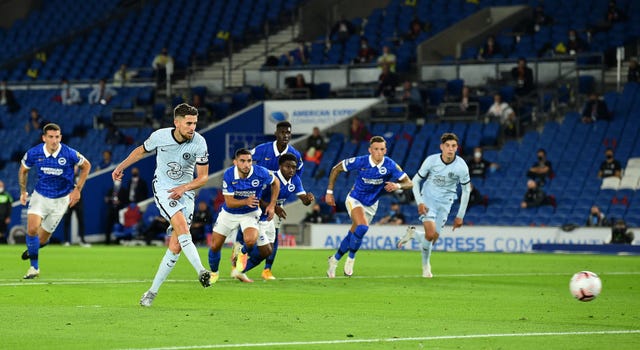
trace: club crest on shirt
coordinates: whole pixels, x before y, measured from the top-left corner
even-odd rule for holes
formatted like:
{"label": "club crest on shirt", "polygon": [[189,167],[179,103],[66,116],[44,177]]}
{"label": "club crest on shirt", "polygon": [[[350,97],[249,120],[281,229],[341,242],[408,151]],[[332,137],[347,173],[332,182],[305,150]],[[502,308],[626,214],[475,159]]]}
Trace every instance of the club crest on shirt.
{"label": "club crest on shirt", "polygon": [[253,187],[258,187],[260,185],[260,181],[257,179],[255,179],[251,181],[252,188]]}
{"label": "club crest on shirt", "polygon": [[452,179],[455,178],[455,174],[453,172],[449,172],[448,175],[448,177]]}
{"label": "club crest on shirt", "polygon": [[58,164],[61,165],[65,165],[67,162],[66,158],[62,157],[58,159]]}
{"label": "club crest on shirt", "polygon": [[295,186],[294,184],[290,184],[287,186],[287,190],[290,192],[293,192],[295,190]]}
{"label": "club crest on shirt", "polygon": [[189,153],[184,153],[182,157],[183,157],[184,160],[189,160],[191,158],[191,154]]}
{"label": "club crest on shirt", "polygon": [[177,202],[174,200],[173,200],[169,202],[169,206],[171,207],[175,207],[177,206]]}
{"label": "club crest on shirt", "polygon": [[380,166],[379,172],[380,174],[385,175],[387,173],[387,169],[386,168],[382,166],[381,168]]}

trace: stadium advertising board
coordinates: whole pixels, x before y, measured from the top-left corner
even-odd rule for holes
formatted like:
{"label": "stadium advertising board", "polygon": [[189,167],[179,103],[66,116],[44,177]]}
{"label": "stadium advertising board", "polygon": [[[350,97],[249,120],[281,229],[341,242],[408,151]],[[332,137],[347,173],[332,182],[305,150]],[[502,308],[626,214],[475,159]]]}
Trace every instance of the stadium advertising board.
{"label": "stadium advertising board", "polygon": [[325,128],[350,117],[360,110],[368,108],[380,100],[373,98],[367,99],[333,99],[311,100],[264,101],[264,134],[273,134],[277,123],[283,121],[289,121],[293,126],[293,130],[295,134],[308,133],[312,132],[313,127]]}
{"label": "stadium advertising board", "polygon": [[[570,232],[565,232],[558,228],[537,227],[535,228],[527,227],[466,226],[453,232],[449,226],[445,228],[434,248],[435,251],[476,252],[532,252],[532,245],[538,243],[577,244],[599,244],[608,243],[611,237],[611,230],[607,228],[579,228]],[[372,225],[363,239],[361,249],[391,250],[396,248],[396,244],[404,234],[407,226],[382,226]],[[349,225],[322,224],[313,224],[311,228],[311,248],[337,249],[344,236],[349,229]],[[407,244],[404,249],[411,250],[420,250],[420,243],[414,239]]]}

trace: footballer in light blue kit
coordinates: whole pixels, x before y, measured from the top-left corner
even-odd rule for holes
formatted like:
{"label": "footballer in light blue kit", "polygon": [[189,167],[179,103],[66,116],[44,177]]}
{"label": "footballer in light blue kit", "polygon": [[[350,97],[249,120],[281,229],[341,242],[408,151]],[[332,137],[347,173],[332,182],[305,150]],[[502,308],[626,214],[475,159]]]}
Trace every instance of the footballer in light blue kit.
{"label": "footballer in light blue kit", "polygon": [[[279,157],[279,170],[274,173],[280,184],[280,190],[276,201],[275,214],[273,220],[268,220],[267,215],[263,212],[259,222],[259,231],[265,233],[269,244],[260,246],[256,246],[248,252],[248,260],[244,270],[240,271],[234,268],[234,277],[244,282],[252,281],[247,277],[245,273],[261,263],[262,260],[267,260],[262,275],[263,280],[272,280],[277,279],[271,274],[267,274],[272,267],[275,248],[281,222],[286,219],[287,215],[283,207],[287,199],[294,197],[299,198],[305,206],[310,205],[315,198],[313,194],[305,191],[300,178],[296,173],[298,160],[294,154],[284,154]],[[272,196],[270,186],[263,191],[261,198],[261,206],[266,206],[269,202]],[[240,253],[241,243],[237,242],[234,245],[234,256]]]}
{"label": "footballer in light blue kit", "polygon": [[353,187],[347,196],[345,202],[347,210],[352,220],[352,225],[346,236],[342,241],[338,250],[335,254],[329,257],[327,274],[328,278],[335,278],[335,271],[342,256],[348,252],[348,257],[344,266],[344,275],[348,277],[352,276],[356,253],[361,245],[364,236],[368,230],[369,225],[376,212],[379,198],[383,193],[412,188],[413,184],[407,175],[395,161],[385,156],[387,150],[385,138],[379,136],[375,136],[370,139],[369,155],[345,159],[334,166],[331,171],[325,198],[327,204],[335,207],[335,201],[333,190],[337,176],[342,172],[359,171]]}
{"label": "footballer in light blue kit", "polygon": [[424,161],[412,181],[417,185],[412,190],[418,206],[418,212],[424,228],[424,232],[418,231],[413,227],[409,227],[406,233],[398,243],[398,248],[400,248],[415,236],[422,244],[422,259],[423,277],[428,278],[433,277],[431,270],[430,257],[433,246],[442,232],[453,203],[457,198],[457,185],[461,184],[462,192],[459,209],[453,224],[453,229],[461,227],[468,203],[471,190],[469,170],[465,161],[456,154],[458,147],[458,137],[452,133],[444,133],[441,137],[440,149],[442,153],[430,155]]}
{"label": "footballer in light blue kit", "polygon": [[212,240],[209,252],[209,262],[212,274],[218,277],[219,264],[221,257],[221,248],[228,237],[235,237],[239,227],[244,235],[244,244],[239,252],[234,257],[235,271],[244,271],[248,258],[248,253],[256,244],[260,246],[269,244],[264,232],[259,232],[259,218],[263,213],[260,207],[260,199],[264,190],[269,186],[271,190],[271,197],[264,211],[268,221],[272,220],[275,212],[276,201],[279,194],[280,185],[278,179],[268,170],[261,166],[253,165],[251,153],[248,149],[242,148],[235,151],[234,166],[225,170],[223,177],[222,192],[225,200],[213,228]]}
{"label": "footballer in light blue kit", "polygon": [[144,293],[140,301],[141,306],[150,307],[160,287],[174,267],[181,253],[185,255],[198,274],[201,285],[206,288],[216,281],[203,265],[189,230],[194,210],[194,190],[204,186],[208,180],[209,166],[208,148],[205,139],[195,130],[198,119],[198,109],[183,102],[174,108],[174,127],[160,129],[153,132],[142,145],[134,149],[112,172],[112,180],[121,180],[125,169],[139,160],[148,153],[156,152],[156,166],[152,186],[155,202],[162,216],[171,223],[167,232],[170,236],[169,246],[162,260],[149,290]]}
{"label": "footballer in light blue kit", "polygon": [[[20,199],[21,205],[26,205],[28,197],[27,186],[28,174],[31,168],[36,168],[38,179],[30,199],[27,214],[27,231],[26,240],[27,250],[22,255],[23,260],[30,259],[30,266],[23,279],[32,279],[39,276],[39,249],[46,245],[51,235],[55,230],[68,208],[77,204],[81,196],[81,192],[91,168],[91,164],[82,154],[62,143],[61,129],[57,124],[49,123],[44,126],[42,137],[43,144],[32,147],[23,156],[19,173]],[[80,170],[77,183],[74,183],[74,168],[77,164]]]}

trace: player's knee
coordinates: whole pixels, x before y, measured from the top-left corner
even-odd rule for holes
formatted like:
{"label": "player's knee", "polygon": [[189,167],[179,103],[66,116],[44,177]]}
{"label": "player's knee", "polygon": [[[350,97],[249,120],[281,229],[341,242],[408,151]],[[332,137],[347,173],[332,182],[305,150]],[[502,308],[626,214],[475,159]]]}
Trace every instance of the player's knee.
{"label": "player's knee", "polygon": [[354,234],[358,239],[362,239],[367,232],[369,227],[366,225],[358,225],[355,230]]}

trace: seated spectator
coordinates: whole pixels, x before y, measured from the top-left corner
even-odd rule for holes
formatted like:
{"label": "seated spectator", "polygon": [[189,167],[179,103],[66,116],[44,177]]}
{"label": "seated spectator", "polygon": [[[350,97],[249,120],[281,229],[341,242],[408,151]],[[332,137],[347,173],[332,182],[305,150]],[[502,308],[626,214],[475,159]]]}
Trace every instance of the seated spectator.
{"label": "seated spectator", "polygon": [[130,239],[134,237],[138,236],[138,230],[141,223],[142,213],[139,207],[136,203],[130,203],[127,207],[124,213],[123,218],[121,236],[116,238],[116,244],[122,239]]}
{"label": "seated spectator", "polygon": [[409,113],[411,117],[416,118],[421,117],[424,111],[424,106],[421,95],[419,89],[415,86],[409,81],[405,81],[403,84],[403,90],[401,100],[404,103],[408,105]]}
{"label": "seated spectator", "polygon": [[471,191],[469,197],[468,206],[470,207],[474,205],[482,205],[486,207],[488,204],[488,196],[484,195],[482,195],[479,191],[473,184],[474,183],[470,183],[471,187]]}
{"label": "seated spectator", "polygon": [[312,212],[307,213],[303,221],[307,223],[331,223],[332,219],[331,215],[324,213],[320,204],[316,202],[312,206]]}
{"label": "seated spectator", "polygon": [[518,121],[515,113],[513,109],[506,102],[502,101],[502,96],[499,94],[494,94],[494,102],[487,112],[487,117],[491,119],[492,118],[498,119],[505,131],[505,134],[511,136],[516,136],[517,130],[516,125]]}
{"label": "seated spectator", "polygon": [[459,105],[460,109],[460,111],[465,112],[476,112],[477,106],[473,106],[469,104],[472,102],[476,102],[474,98],[474,97],[471,96],[471,91],[469,87],[470,86],[464,85],[462,88],[461,93],[461,97]]}
{"label": "seated spectator", "polygon": [[306,99],[310,98],[311,90],[309,84],[307,84],[303,75],[300,73],[295,76],[295,78],[288,81],[288,87],[291,91],[292,98],[301,99]]}
{"label": "seated spectator", "polygon": [[308,63],[309,54],[309,50],[303,41],[298,41],[298,46],[288,54],[289,65],[304,65]]}
{"label": "seated spectator", "polygon": [[400,204],[396,202],[391,204],[389,212],[376,223],[382,225],[405,225],[405,217],[401,211]]}
{"label": "seated spectator", "polygon": [[352,143],[368,142],[371,136],[368,130],[363,122],[357,117],[353,117],[351,121],[351,127],[350,125],[349,135]]}
{"label": "seated spectator", "polygon": [[326,146],[324,138],[320,133],[320,129],[318,127],[314,127],[312,133],[307,140],[307,144],[305,152],[305,156],[304,160],[313,162],[319,165],[324,150]]}
{"label": "seated spectator", "polygon": [[376,91],[376,96],[385,97],[387,101],[392,103],[395,102],[395,96],[396,88],[398,84],[398,78],[396,74],[390,70],[388,66],[384,65],[378,79],[378,87]]}
{"label": "seated spectator", "polygon": [[173,72],[174,66],[174,61],[171,55],[170,56],[167,49],[165,46],[154,58],[152,62],[152,68],[153,68],[156,81],[157,88],[163,88],[168,79],[170,81]]}
{"label": "seated spectator", "polygon": [[385,67],[388,68],[388,72],[395,73],[396,69],[396,55],[391,52],[389,47],[384,45],[383,49],[383,53],[378,57],[377,61],[378,65],[383,72]]}
{"label": "seated spectator", "polygon": [[487,40],[483,47],[479,50],[478,57],[479,60],[484,60],[494,58],[498,58],[502,57],[501,47],[497,43],[494,36],[490,35]]}
{"label": "seated spectator", "polygon": [[118,127],[111,123],[107,126],[107,133],[105,137],[105,143],[110,145],[125,144],[127,143],[127,137],[120,131]]}
{"label": "seated spectator", "polygon": [[211,225],[213,221],[213,217],[210,209],[206,202],[207,201],[199,201],[196,209],[193,214],[193,219],[190,228],[190,233],[192,237],[194,243],[201,243],[206,241],[206,229],[207,225]]}
{"label": "seated spectator", "polygon": [[546,157],[546,151],[543,149],[537,149],[537,160],[532,166],[527,173],[527,177],[535,181],[538,185],[543,186],[551,177],[553,173],[552,170],[552,165],[550,161]]}
{"label": "seated spectator", "polygon": [[68,79],[62,79],[61,85],[61,89],[60,96],[62,105],[70,105],[79,104],[82,102],[79,90],[76,88],[70,85]]}
{"label": "seated spectator", "polygon": [[514,67],[511,72],[512,78],[516,85],[515,91],[516,95],[521,97],[529,95],[534,89],[534,84],[533,73],[532,69],[528,67],[526,59],[521,57],[518,61],[517,67]]}
{"label": "seated spectator", "polygon": [[340,43],[345,44],[351,35],[355,33],[355,28],[352,23],[343,16],[341,16],[340,20],[335,23],[331,30],[330,35],[331,40],[334,40]]}
{"label": "seated spectator", "polygon": [[585,42],[579,37],[575,29],[569,29],[568,36],[566,41],[557,44],[555,48],[555,53],[562,55],[572,55],[572,56],[587,50],[587,46]]}
{"label": "seated spectator", "polygon": [[108,86],[105,79],[100,79],[98,85],[99,86],[95,86],[91,93],[88,96],[88,100],[89,104],[96,104],[101,103],[99,104],[105,105],[109,103],[113,97],[117,94],[116,90]]}
{"label": "seated spectator", "polygon": [[582,123],[591,123],[600,120],[610,120],[610,114],[607,106],[605,100],[599,99],[597,93],[591,93],[582,111]]}
{"label": "seated spectator", "polygon": [[365,64],[373,62],[375,58],[376,54],[375,50],[369,46],[368,40],[366,37],[362,37],[360,41],[360,48],[357,56],[354,61],[355,64]]}
{"label": "seated spectator", "polygon": [[19,111],[21,107],[17,101],[14,95],[12,90],[7,87],[7,81],[3,79],[0,85],[0,105],[4,105],[7,106],[7,111],[11,114],[15,113]]}
{"label": "seated spectator", "polygon": [[476,178],[480,178],[485,179],[488,173],[492,173],[496,171],[499,167],[498,163],[493,163],[483,158],[483,152],[482,147],[475,147],[474,150],[473,156],[467,159],[467,164],[469,169],[469,173],[471,177]]}
{"label": "seated spectator", "polygon": [[601,212],[600,207],[593,205],[590,210],[590,213],[586,221],[585,225],[589,227],[595,227],[610,226],[609,220],[607,219],[605,214]]}
{"label": "seated spectator", "polygon": [[191,105],[198,110],[198,123],[205,126],[214,121],[213,113],[210,108],[206,105],[204,101],[204,97],[199,94],[194,94],[192,97]]}
{"label": "seated spectator", "polygon": [[102,153],[102,159],[98,165],[96,169],[97,170],[105,169],[109,167],[113,164],[112,157],[112,152],[109,150],[104,150]]}
{"label": "seated spectator", "polygon": [[127,65],[125,64],[121,64],[120,68],[115,73],[113,78],[114,84],[115,85],[120,87],[124,87],[126,85],[131,82],[132,78],[136,76],[137,72],[132,70],[128,70]]}
{"label": "seated spectator", "polygon": [[424,26],[422,22],[418,17],[414,15],[414,16],[411,22],[410,22],[408,30],[405,36],[406,40],[416,40],[420,35],[423,31]]}
{"label": "seated spectator", "polygon": [[29,133],[30,131],[35,130],[41,130],[47,123],[47,122],[42,116],[36,108],[32,108],[30,112],[30,117],[28,121],[25,125],[25,132]]}
{"label": "seated spectator", "polygon": [[539,32],[541,27],[546,26],[552,25],[554,21],[553,18],[545,13],[544,10],[543,6],[539,5],[538,5],[535,10],[533,18],[533,28],[532,26],[533,31],[531,33],[535,32]]}
{"label": "seated spectator", "polygon": [[547,196],[543,190],[538,187],[538,185],[535,181],[531,179],[527,181],[527,190],[524,197],[523,201],[521,203],[521,208],[531,208],[538,207],[544,205],[553,205],[553,202],[550,196]]}
{"label": "seated spectator", "polygon": [[146,225],[145,229],[143,230],[141,234],[147,245],[151,245],[151,241],[155,240],[158,235],[162,234],[166,234],[166,231],[170,225],[168,221],[161,216],[156,206],[152,205],[146,210],[155,210],[150,214],[155,214],[150,222],[145,223]]}
{"label": "seated spectator", "polygon": [[605,149],[605,160],[601,163],[600,168],[598,172],[598,178],[615,177],[621,179],[621,173],[622,169],[621,164],[618,160],[614,159],[614,151],[610,148]]}
{"label": "seated spectator", "polygon": [[629,66],[628,70],[627,79],[628,82],[636,82],[636,83],[640,81],[640,69],[639,69],[637,60],[633,59],[632,58],[629,62]]}
{"label": "seated spectator", "polygon": [[386,225],[404,225],[406,221],[405,217],[401,210],[401,206],[400,206],[399,202],[393,202],[390,207],[389,212],[383,217],[379,220],[377,224]]}

